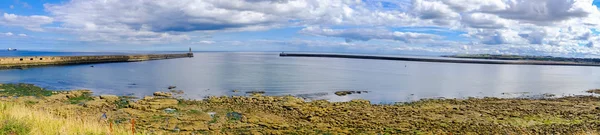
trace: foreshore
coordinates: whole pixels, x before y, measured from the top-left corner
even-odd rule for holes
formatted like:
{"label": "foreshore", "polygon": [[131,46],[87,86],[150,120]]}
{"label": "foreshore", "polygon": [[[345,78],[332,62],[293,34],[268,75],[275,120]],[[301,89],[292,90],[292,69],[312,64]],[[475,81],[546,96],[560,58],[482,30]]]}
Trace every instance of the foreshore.
{"label": "foreshore", "polygon": [[0,69],[20,69],[32,67],[59,65],[85,64],[98,63],[124,62],[129,62],[142,61],[153,60],[170,59],[179,58],[194,57],[193,53],[189,53],[173,54],[150,54],[128,55],[111,55],[89,56],[32,56],[10,57],[0,57]]}
{"label": "foreshore", "polygon": [[596,63],[572,62],[548,61],[524,60],[489,60],[479,59],[457,58],[431,58],[417,57],[395,56],[389,56],[367,55],[361,55],[339,54],[331,54],[309,53],[280,53],[280,57],[312,57],[335,58],[340,58],[363,59],[388,60],[405,61],[430,62],[453,63],[461,63],[484,64],[502,64],[525,65],[549,65],[572,66],[600,66],[600,64]]}
{"label": "foreshore", "polygon": [[261,95],[209,97],[201,100],[183,99],[177,97],[183,91],[157,92],[153,95],[138,99],[126,96],[105,95],[95,96],[89,90],[57,91],[50,91],[28,84],[0,84],[0,120],[5,121],[2,127],[11,126],[16,128],[1,128],[0,133],[53,134],[130,134],[134,132],[138,134],[596,134],[600,133],[600,98],[592,96],[582,96],[541,99],[511,99],[489,98],[449,99],[430,99],[407,103],[387,104],[372,104],[366,100],[354,100],[347,102],[329,102],[325,100],[307,101],[297,97],[287,96],[265,96]]}

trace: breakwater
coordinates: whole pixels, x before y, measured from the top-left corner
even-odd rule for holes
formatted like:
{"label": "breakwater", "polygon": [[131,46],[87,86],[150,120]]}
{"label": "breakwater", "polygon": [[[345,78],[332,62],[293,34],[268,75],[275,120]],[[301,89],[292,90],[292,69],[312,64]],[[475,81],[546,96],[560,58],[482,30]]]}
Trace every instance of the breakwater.
{"label": "breakwater", "polygon": [[518,60],[483,60],[471,59],[449,58],[431,58],[417,57],[395,56],[386,56],[364,55],[359,55],[337,54],[329,54],[307,53],[280,53],[280,57],[316,57],[337,58],[341,58],[364,59],[387,60],[408,61],[431,62],[456,63],[462,63],[485,64],[505,64],[528,65],[550,65],[573,66],[600,66],[600,63],[569,62],[549,61]]}
{"label": "breakwater", "polygon": [[11,57],[0,57],[0,69],[14,69],[31,67],[42,66],[59,65],[82,64],[99,63],[122,62],[130,62],[141,61],[154,60],[167,59],[180,58],[193,57],[193,53],[182,53],[180,54],[154,54],[132,55],[112,55],[90,56],[33,56]]}

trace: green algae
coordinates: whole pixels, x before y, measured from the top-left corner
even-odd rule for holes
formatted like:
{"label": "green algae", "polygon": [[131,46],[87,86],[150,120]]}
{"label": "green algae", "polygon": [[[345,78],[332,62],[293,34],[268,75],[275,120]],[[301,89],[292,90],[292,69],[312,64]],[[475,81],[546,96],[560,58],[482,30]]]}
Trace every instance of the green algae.
{"label": "green algae", "polygon": [[32,96],[41,97],[48,96],[52,95],[52,91],[30,84],[19,83],[17,84],[0,84],[0,94],[6,96]]}

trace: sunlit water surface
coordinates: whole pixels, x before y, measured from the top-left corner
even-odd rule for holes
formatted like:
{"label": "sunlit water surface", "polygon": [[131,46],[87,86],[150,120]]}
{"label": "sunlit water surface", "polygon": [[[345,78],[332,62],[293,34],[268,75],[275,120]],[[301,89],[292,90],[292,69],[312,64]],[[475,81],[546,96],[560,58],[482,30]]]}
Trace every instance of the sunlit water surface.
{"label": "sunlit water surface", "polygon": [[[600,67],[560,66],[465,64],[375,60],[328,58],[279,57],[277,53],[199,52],[192,58],[185,58],[127,63],[113,63],[57,66],[16,70],[0,70],[0,83],[31,83],[51,89],[91,89],[97,94],[112,94],[123,95],[132,94],[136,96],[150,95],[156,91],[165,91],[170,86],[176,86],[178,90],[183,90],[187,98],[202,98],[207,96],[244,95],[246,91],[264,90],[267,95],[298,95],[314,99],[326,99],[332,101],[346,101],[357,98],[370,100],[374,103],[384,103],[412,101],[424,98],[433,98],[500,97],[517,97],[550,94],[561,96],[574,94],[585,95],[584,91],[588,89],[600,88]],[[46,52],[1,52],[0,56],[47,55],[86,55],[117,54],[119,53],[68,53]],[[340,90],[351,90],[370,91],[368,93],[339,96],[332,94]]]}

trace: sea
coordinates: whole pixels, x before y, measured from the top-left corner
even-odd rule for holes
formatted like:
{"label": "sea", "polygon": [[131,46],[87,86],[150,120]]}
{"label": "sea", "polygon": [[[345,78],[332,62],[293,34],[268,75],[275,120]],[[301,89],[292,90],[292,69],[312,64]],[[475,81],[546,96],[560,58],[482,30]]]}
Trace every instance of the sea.
{"label": "sea", "polygon": [[[453,99],[493,97],[506,98],[548,98],[577,95],[590,95],[586,90],[600,88],[600,67],[580,66],[516,65],[446,63],[355,59],[333,58],[279,57],[279,52],[195,52],[193,58],[184,58],[137,62],[89,64],[41,67],[21,69],[0,70],[0,83],[31,83],[52,90],[63,90],[86,89],[92,90],[96,95],[108,94],[136,96],[141,97],[157,91],[169,91],[167,87],[176,86],[175,90],[183,90],[182,98],[200,99],[212,96],[247,96],[249,91],[264,91],[266,95],[278,96],[289,95],[302,97],[308,100],[328,100],[333,102],[348,101],[354,99],[365,99],[375,103],[387,103],[408,102],[426,99]],[[130,54],[132,53],[92,52],[48,52],[26,51],[0,51],[0,57],[39,56],[109,55]],[[335,91],[362,91],[358,93],[342,96],[335,95]],[[173,53],[171,52],[150,52],[152,53]]]}

